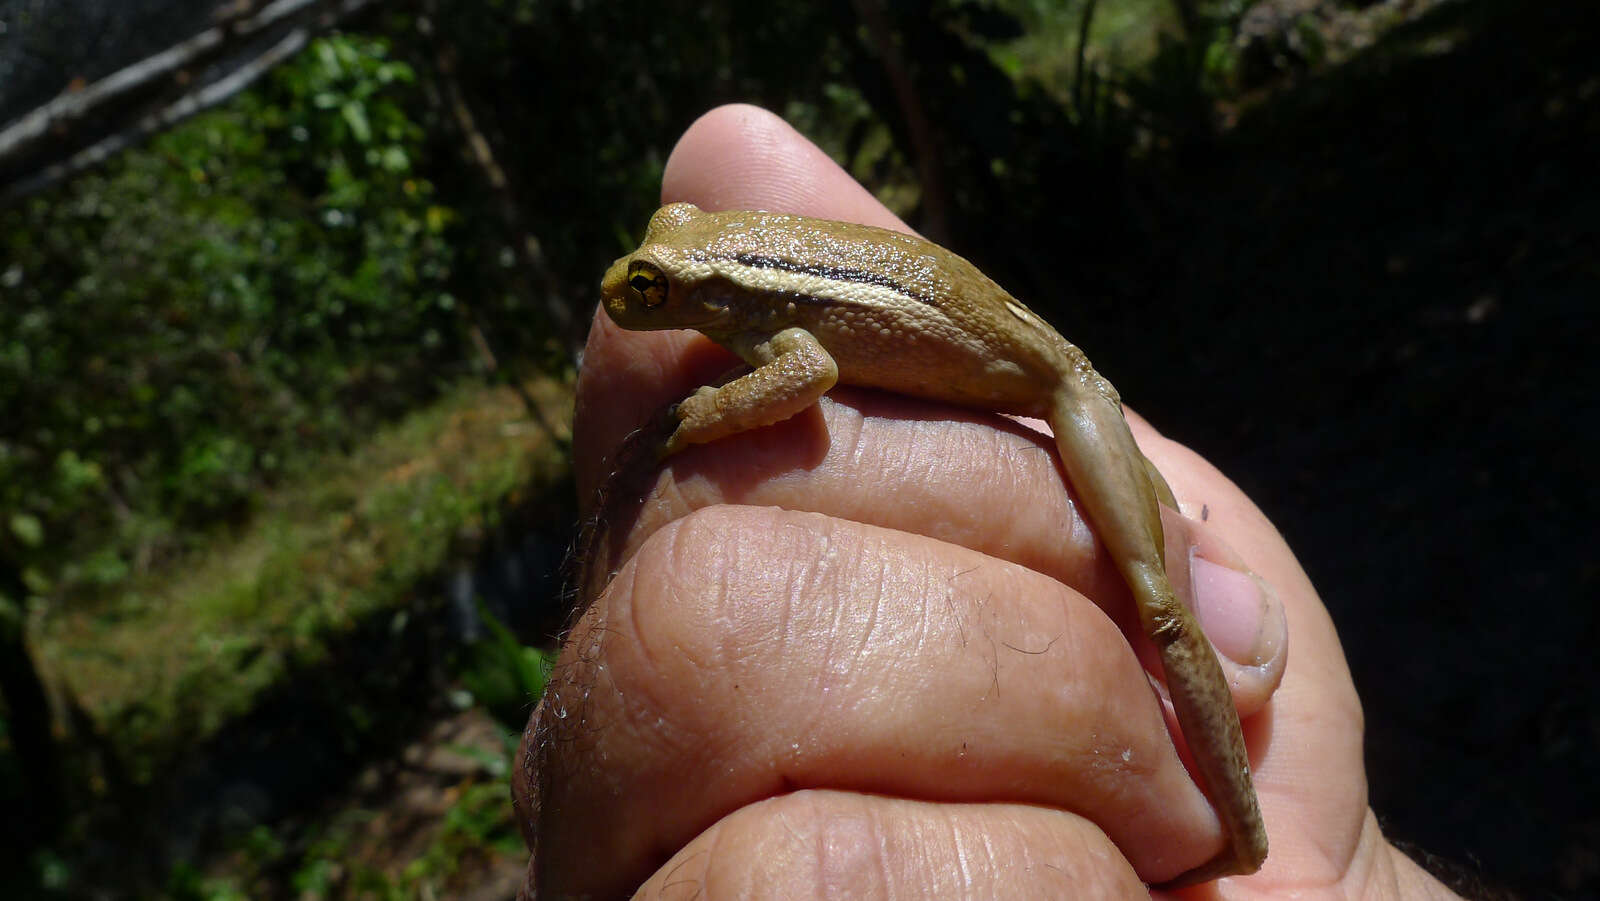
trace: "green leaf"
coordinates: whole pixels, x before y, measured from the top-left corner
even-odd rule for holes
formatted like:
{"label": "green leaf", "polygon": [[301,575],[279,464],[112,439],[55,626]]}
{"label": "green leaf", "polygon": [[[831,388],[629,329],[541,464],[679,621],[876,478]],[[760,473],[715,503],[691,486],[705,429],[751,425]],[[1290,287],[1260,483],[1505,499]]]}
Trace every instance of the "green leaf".
{"label": "green leaf", "polygon": [[543,694],[544,688],[553,659],[541,649],[521,645],[512,632],[487,610],[480,597],[474,600],[478,612],[499,647],[509,661],[521,689],[527,696],[536,698]]}
{"label": "green leaf", "polygon": [[44,537],[43,525],[39,518],[27,513],[14,513],[10,518],[9,525],[14,536],[25,545],[32,548],[40,547],[43,543]]}
{"label": "green leaf", "polygon": [[403,147],[392,145],[383,150],[380,158],[384,169],[393,173],[400,173],[406,171],[410,165],[409,157]]}
{"label": "green leaf", "polygon": [[371,139],[371,131],[363,104],[353,101],[348,101],[341,108],[341,113],[344,119],[349,126],[354,137],[361,144],[369,143]]}

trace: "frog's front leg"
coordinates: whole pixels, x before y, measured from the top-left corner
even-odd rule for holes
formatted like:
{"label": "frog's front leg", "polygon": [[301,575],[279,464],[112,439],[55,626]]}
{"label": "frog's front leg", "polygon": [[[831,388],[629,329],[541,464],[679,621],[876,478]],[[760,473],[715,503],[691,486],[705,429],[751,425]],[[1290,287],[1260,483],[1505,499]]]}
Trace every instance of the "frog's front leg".
{"label": "frog's front leg", "polygon": [[740,336],[723,342],[756,368],[752,371],[718,387],[703,386],[676,406],[673,412],[679,424],[663,446],[661,456],[671,456],[690,445],[710,442],[733,434],[783,421],[812,405],[839,380],[835,360],[809,331],[795,326],[769,336]]}
{"label": "frog's front leg", "polygon": [[1167,883],[1170,887],[1258,869],[1267,854],[1266,836],[1253,787],[1239,720],[1222,670],[1194,615],[1177,598],[1165,572],[1163,534],[1157,498],[1166,482],[1138,449],[1117,401],[1089,384],[1069,383],[1059,389],[1049,418],[1067,474],[1097,532],[1134,596],[1143,629],[1157,647],[1176,715],[1204,787],[1221,822],[1228,845],[1213,859]]}

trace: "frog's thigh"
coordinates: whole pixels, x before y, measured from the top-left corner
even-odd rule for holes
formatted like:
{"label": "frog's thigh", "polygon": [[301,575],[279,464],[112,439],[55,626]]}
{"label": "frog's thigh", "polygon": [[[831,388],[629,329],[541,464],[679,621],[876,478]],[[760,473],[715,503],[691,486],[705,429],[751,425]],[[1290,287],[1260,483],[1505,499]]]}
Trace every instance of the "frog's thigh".
{"label": "frog's thigh", "polygon": [[667,444],[666,453],[674,453],[688,445],[709,442],[723,437],[785,420],[810,406],[838,382],[837,367],[832,357],[809,332],[793,327],[753,346],[754,355],[763,361],[754,370],[719,387],[702,387],[678,406],[679,425]]}

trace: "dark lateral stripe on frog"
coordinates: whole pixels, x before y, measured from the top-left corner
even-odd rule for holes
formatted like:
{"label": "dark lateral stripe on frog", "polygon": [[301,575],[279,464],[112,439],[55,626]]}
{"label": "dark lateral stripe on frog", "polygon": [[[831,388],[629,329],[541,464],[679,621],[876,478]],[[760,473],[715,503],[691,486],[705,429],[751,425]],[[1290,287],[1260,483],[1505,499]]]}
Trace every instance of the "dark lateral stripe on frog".
{"label": "dark lateral stripe on frog", "polygon": [[916,292],[880,273],[857,269],[816,264],[807,264],[776,257],[750,253],[741,253],[733,256],[732,261],[744,266],[762,269],[773,269],[832,280],[871,285],[891,290],[907,298],[932,307],[939,306],[934,300]]}

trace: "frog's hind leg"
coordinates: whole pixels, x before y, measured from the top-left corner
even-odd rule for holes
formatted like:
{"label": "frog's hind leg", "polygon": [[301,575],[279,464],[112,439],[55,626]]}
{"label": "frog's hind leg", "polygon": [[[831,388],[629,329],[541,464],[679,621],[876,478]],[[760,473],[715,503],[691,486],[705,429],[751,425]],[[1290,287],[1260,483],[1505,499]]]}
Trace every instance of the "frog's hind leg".
{"label": "frog's hind leg", "polygon": [[1224,675],[1210,645],[1190,610],[1178,600],[1165,573],[1158,493],[1167,483],[1138,449],[1117,401],[1088,385],[1072,385],[1059,391],[1049,418],[1066,471],[1096,531],[1133,593],[1143,629],[1158,649],[1174,709],[1202,782],[1226,834],[1227,846],[1218,857],[1172,880],[1168,885],[1186,884],[1231,874],[1255,872],[1266,855],[1266,837],[1253,788],[1241,728]]}

